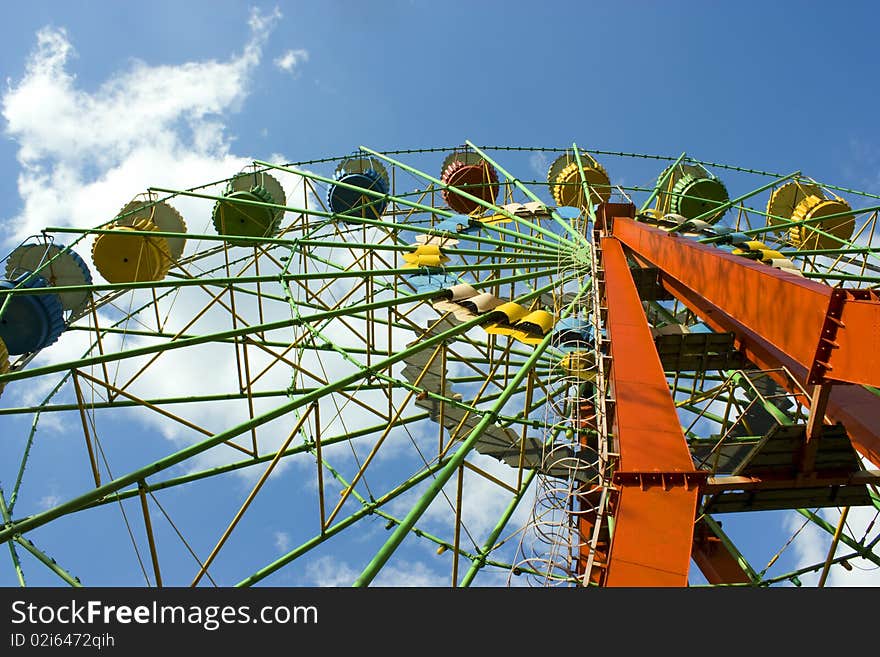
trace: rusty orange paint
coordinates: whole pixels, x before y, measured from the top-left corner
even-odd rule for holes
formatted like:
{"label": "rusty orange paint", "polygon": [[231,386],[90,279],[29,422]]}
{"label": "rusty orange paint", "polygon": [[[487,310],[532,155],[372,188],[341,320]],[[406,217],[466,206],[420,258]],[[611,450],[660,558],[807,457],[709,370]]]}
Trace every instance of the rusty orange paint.
{"label": "rusty orange paint", "polygon": [[[808,370],[809,383],[838,382],[880,385],[880,298],[875,294],[841,290],[770,267],[624,217],[618,217],[613,222],[613,235],[647,262],[696,293],[713,307],[719,309]],[[841,315],[839,319],[828,317],[836,312]]]}
{"label": "rusty orange paint", "polygon": [[[611,342],[610,392],[616,404],[612,432],[616,439],[619,461],[616,475],[619,489],[614,512],[615,522],[605,582],[606,586],[686,586],[698,494],[698,487],[686,485],[684,475],[695,471],[656,348],[620,242],[604,236],[601,240],[602,262],[605,273],[606,328]],[[643,483],[656,475],[663,475],[661,485]]]}

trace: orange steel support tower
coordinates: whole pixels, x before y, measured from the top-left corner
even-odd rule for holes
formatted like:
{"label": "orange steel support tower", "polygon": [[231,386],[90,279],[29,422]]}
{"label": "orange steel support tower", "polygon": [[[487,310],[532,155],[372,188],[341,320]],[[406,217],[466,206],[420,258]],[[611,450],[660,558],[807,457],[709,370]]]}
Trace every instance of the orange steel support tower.
{"label": "orange steel support tower", "polygon": [[[880,385],[880,295],[871,290],[842,290],[769,267],[636,220],[633,205],[606,203],[599,207],[593,242],[600,272],[599,288],[607,340],[609,420],[608,429],[614,449],[613,499],[610,506],[615,528],[599,546],[587,544],[598,520],[593,513],[581,516],[581,570],[591,569],[587,581],[608,586],[686,586],[691,557],[710,583],[744,583],[750,581],[734,555],[696,514],[700,504],[725,491],[747,491],[753,494],[788,490],[831,491],[876,480],[876,473],[824,468],[816,460],[825,424],[843,423],[855,449],[875,464],[880,463],[880,405],[869,391],[849,384]],[[661,285],[715,331],[732,333],[738,350],[812,410],[803,441],[784,468],[768,467],[746,475],[714,477],[695,469],[627,258],[639,266],[657,268]],[[756,293],[780,301],[772,313],[752,301]]]}

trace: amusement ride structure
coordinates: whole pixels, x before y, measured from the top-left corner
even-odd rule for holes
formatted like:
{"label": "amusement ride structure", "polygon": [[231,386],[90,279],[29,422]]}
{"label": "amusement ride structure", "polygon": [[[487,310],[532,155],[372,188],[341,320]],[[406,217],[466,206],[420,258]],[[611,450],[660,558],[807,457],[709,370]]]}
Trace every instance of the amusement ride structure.
{"label": "amusement ride structure", "polygon": [[[350,585],[381,584],[385,568],[405,568],[415,555],[448,573],[447,585],[648,586],[799,584],[807,572],[825,581],[879,565],[880,409],[880,246],[874,245],[880,197],[833,185],[799,172],[780,174],[694,159],[589,150],[477,146],[470,142],[454,148],[381,152],[365,147],[343,156],[281,165],[257,160],[228,178],[184,190],[155,187],[120,201],[116,216],[95,218],[95,228],[51,227],[23,241],[4,257],[0,296],[0,423],[5,457],[0,495],[0,538],[12,581],[24,585],[38,570],[62,584],[239,585],[292,582],[317,555],[343,556],[357,566]],[[794,564],[791,546],[811,532],[828,537],[817,560]],[[264,548],[273,530],[287,537],[277,549]]]}

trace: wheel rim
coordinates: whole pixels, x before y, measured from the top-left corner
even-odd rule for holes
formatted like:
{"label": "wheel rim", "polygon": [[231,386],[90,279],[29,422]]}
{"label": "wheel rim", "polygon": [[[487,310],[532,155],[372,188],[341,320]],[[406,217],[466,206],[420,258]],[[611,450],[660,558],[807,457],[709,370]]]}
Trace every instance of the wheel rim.
{"label": "wheel rim", "polygon": [[[450,217],[437,180],[391,155],[385,166],[399,179],[384,217],[333,217],[304,186],[287,203],[303,212],[287,212],[275,240],[239,240],[235,251],[206,234],[182,264],[192,277],[143,286],[141,292],[95,283],[97,301],[124,293],[123,312],[111,315],[107,304],[98,320],[107,353],[140,350],[123,362],[99,355],[96,343],[82,366],[53,366],[68,382],[42,404],[5,410],[10,419],[71,412],[90,428],[91,448],[79,437],[79,488],[65,484],[63,501],[95,497],[51,518],[27,529],[38,549],[55,555],[77,521],[121,533],[110,545],[135,555],[119,512],[143,526],[142,498],[153,522],[154,546],[143,531],[135,539],[145,581],[155,583],[154,552],[165,581],[257,584],[340,555],[360,582],[375,563],[378,584],[383,572],[399,573],[432,543],[446,568],[446,583],[522,581],[575,585],[578,574],[569,557],[584,541],[555,515],[572,496],[572,485],[551,472],[585,470],[597,454],[572,456],[581,446],[575,436],[547,451],[545,473],[510,467],[509,435],[539,440],[564,433],[563,423],[580,417],[570,409],[589,382],[581,353],[596,347],[585,339],[578,349],[563,351],[540,329],[520,327],[520,340],[513,315],[462,303],[437,296],[455,281],[531,311],[547,309],[559,320],[579,292],[589,293],[588,212],[566,227],[547,213],[519,216],[504,211],[500,201],[531,202],[523,187],[551,204],[546,183],[518,184],[500,173],[499,205],[483,198],[482,222],[443,236],[443,268],[405,259],[438,222]],[[843,239],[839,253],[818,253],[773,242],[770,230],[757,235],[798,264],[808,278],[876,286],[872,252],[860,253],[859,243]],[[720,415],[705,410],[714,402],[749,412],[735,397],[755,382],[732,382],[727,367],[699,377],[671,376],[683,423]],[[278,477],[296,491],[294,472],[307,481],[312,533],[307,535],[283,520],[268,476],[226,539],[226,531],[283,446]],[[152,429],[174,425],[175,451],[159,436],[132,453],[108,437],[125,413],[142,413]],[[37,466],[33,479],[18,477],[6,497],[15,519],[38,512],[40,482],[52,480]],[[298,538],[280,557],[265,549],[249,555],[244,538],[258,529],[247,523],[252,516]],[[195,381],[195,392],[173,380],[194,362],[225,358],[226,381]],[[409,514],[441,473],[450,476],[406,533],[401,552],[389,551],[388,537],[407,525]],[[649,304],[658,325],[695,327],[700,322],[662,301]],[[334,552],[334,543],[367,530],[372,559],[357,561],[350,551]],[[211,535],[196,553],[202,564],[210,561],[206,576],[174,528],[179,525]],[[804,575],[797,568],[760,570],[764,563],[752,567],[756,583],[790,582]],[[101,575],[82,570],[95,562],[79,557],[69,567],[59,558],[62,579],[81,572],[86,583],[102,582]],[[49,380],[53,372],[24,369],[11,375],[3,400],[27,379]],[[218,512],[201,516],[177,495],[200,488],[201,512],[214,494]],[[450,460],[463,441],[448,438],[454,430],[474,449],[465,466]],[[865,239],[877,217],[856,210],[855,234]],[[478,499],[482,485],[492,499],[492,520],[481,522]],[[716,420],[694,430],[693,446],[720,427],[733,426]],[[241,458],[210,461],[207,442]],[[873,549],[858,548],[858,536],[845,535],[853,551],[876,563]],[[520,540],[511,516],[539,538],[532,545]],[[829,522],[809,508],[800,515],[825,532]],[[93,497],[97,471],[103,487],[116,480],[112,496]],[[236,403],[241,422],[235,425],[219,409]],[[624,190],[640,204],[653,190],[646,187]],[[529,466],[535,442],[522,441],[521,462]],[[614,179],[616,159],[595,152]],[[700,530],[718,537],[721,530],[708,517]],[[313,185],[332,185],[332,177],[308,174]],[[96,339],[95,325],[84,318],[80,332]],[[769,175],[753,181],[752,190],[774,179]],[[490,151],[502,165],[510,151]],[[767,191],[750,208],[764,207]],[[455,309],[436,311],[438,300]],[[326,461],[319,480],[316,459]],[[776,409],[790,418],[798,411]]]}

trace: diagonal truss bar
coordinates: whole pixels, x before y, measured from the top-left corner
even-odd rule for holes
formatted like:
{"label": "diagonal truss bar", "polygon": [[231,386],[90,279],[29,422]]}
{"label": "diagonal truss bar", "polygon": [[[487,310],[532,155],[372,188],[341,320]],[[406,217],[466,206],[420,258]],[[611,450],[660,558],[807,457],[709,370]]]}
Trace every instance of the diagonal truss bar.
{"label": "diagonal truss bar", "polygon": [[693,560],[710,584],[746,584],[755,585],[760,581],[760,577],[727,536],[718,522],[704,514],[697,523],[693,548]]}
{"label": "diagonal truss bar", "polygon": [[[172,350],[246,335],[299,326],[307,322],[315,322],[359,312],[396,306],[418,301],[429,301],[437,295],[435,291],[406,295],[391,299],[315,313],[311,315],[252,325],[240,328],[171,341],[167,343],[135,348],[113,354],[104,355],[99,357],[83,357],[76,362],[80,368],[95,364]],[[35,377],[71,369],[71,363],[67,362],[29,369],[17,370],[0,375],[1,382]],[[476,282],[472,285],[475,289],[482,289],[510,282],[536,278],[534,271],[522,274]],[[486,320],[481,317],[466,326],[475,325]],[[538,295],[532,293],[523,299]]]}
{"label": "diagonal truss bar", "polygon": [[446,483],[462,464],[465,458],[475,445],[488,426],[497,420],[498,415],[508,401],[517,391],[519,386],[545,349],[549,346],[551,336],[549,333],[536,348],[534,353],[524,364],[498,399],[463,440],[461,445],[427,488],[424,494],[414,506],[354,583],[355,587],[368,586],[391,556]]}
{"label": "diagonal truss bar", "polygon": [[[689,221],[705,220],[714,215],[725,212],[729,209],[734,207],[751,197],[755,196],[768,189],[800,175],[801,171],[796,171],[771,181],[751,191],[717,206],[713,207],[706,211],[690,219]],[[684,229],[688,224],[688,220],[678,225],[670,228],[669,232],[674,233]]]}
{"label": "diagonal truss bar", "polygon": [[682,152],[674,162],[666,168],[654,187],[649,196],[642,205],[638,212],[645,212],[653,201],[657,198],[666,185],[669,178],[673,173],[675,169],[686,157],[686,152]]}
{"label": "diagonal truss bar", "polygon": [[[760,369],[771,371],[770,377],[786,390],[796,396],[803,406],[810,408],[810,396],[804,394],[804,387],[807,383],[808,370],[770,343],[766,339],[706,301],[700,294],[670,278],[664,278],[664,287],[696,314],[715,332],[732,332],[736,335],[735,346],[746,358]],[[834,422],[839,422],[844,425],[855,448],[876,465],[880,465],[880,404],[877,396],[868,389],[861,386],[833,386],[824,414]],[[788,371],[792,377],[783,374],[783,369]]]}
{"label": "diagonal truss bar", "polygon": [[552,232],[536,224],[517,216],[505,209],[471,194],[457,187],[443,183],[440,179],[436,178],[378,152],[361,145],[360,150],[380,158],[413,174],[428,180],[439,188],[453,191],[454,193],[470,200],[485,208],[502,215],[515,222],[528,227],[536,232],[570,247],[574,246],[574,242],[563,236]]}
{"label": "diagonal truss bar", "polygon": [[[543,201],[518,179],[512,175],[498,163],[487,155],[485,152],[468,140],[466,140],[466,144],[479,155],[498,170],[524,194],[534,202],[543,203]],[[585,246],[588,244],[586,237],[575,229],[571,221],[564,220],[553,207],[549,208],[551,216],[556,223],[572,237],[574,238],[575,242]],[[525,225],[533,225],[528,222]],[[516,220],[521,221],[521,217]]]}
{"label": "diagonal truss bar", "polygon": [[617,218],[612,233],[641,258],[659,268],[665,277],[671,277],[699,294],[709,303],[759,335],[809,371],[809,384],[817,384],[831,381],[874,385],[880,384],[880,297],[868,290],[844,290],[819,283],[689,240],[670,235],[662,230],[624,218]]}
{"label": "diagonal truss bar", "polygon": [[[374,364],[369,371],[361,370],[341,378],[279,406],[243,423],[220,432],[202,441],[186,447],[159,460],[106,483],[99,487],[50,509],[12,522],[5,522],[0,530],[0,545],[18,534],[22,534],[64,515],[78,510],[145,478],[167,469],[239,435],[298,409],[306,406],[326,395],[343,389],[352,384],[375,375],[401,361],[419,350],[432,347],[485,321],[484,317],[478,316],[452,328],[421,340],[419,345],[399,351]],[[537,361],[549,342],[549,333],[541,347],[523,364],[523,368],[505,392],[508,397],[515,392],[522,375]],[[485,415],[483,419],[486,423],[496,420],[503,406],[502,402]],[[423,295],[413,295],[407,299],[430,298],[431,292]],[[481,424],[474,438],[474,443],[485,425]],[[88,359],[84,359],[79,365],[88,364]]]}
{"label": "diagonal truss bar", "polygon": [[[368,586],[389,559],[447,482],[462,464],[488,426],[497,421],[506,403],[520,391],[520,385],[529,373],[540,360],[544,351],[549,347],[552,333],[548,333],[540,343],[536,345],[534,352],[521,366],[490,408],[485,410],[482,418],[467,435],[461,439],[461,444],[426,490],[422,496],[413,506],[394,532],[362,572],[354,583],[355,587]],[[586,291],[586,283],[578,292],[559,318],[567,317],[574,309],[578,300]],[[437,336],[422,341],[425,347],[436,344]],[[454,443],[450,440],[449,447]],[[448,331],[439,335],[445,335]]]}
{"label": "diagonal truss bar", "polygon": [[606,273],[605,296],[607,311],[606,325],[611,347],[610,384],[616,408],[612,428],[619,451],[619,467],[613,478],[619,489],[606,586],[686,586],[696,509],[699,493],[697,478],[658,354],[620,241],[605,236],[601,240],[603,264]]}

